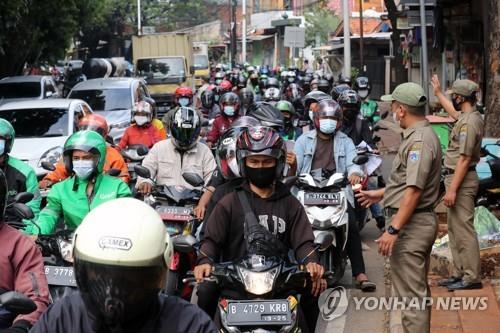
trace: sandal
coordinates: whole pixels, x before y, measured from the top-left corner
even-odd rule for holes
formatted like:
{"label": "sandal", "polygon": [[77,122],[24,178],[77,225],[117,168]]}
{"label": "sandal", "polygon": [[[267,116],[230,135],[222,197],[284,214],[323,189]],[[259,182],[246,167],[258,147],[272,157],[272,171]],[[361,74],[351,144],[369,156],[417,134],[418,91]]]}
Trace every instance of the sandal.
{"label": "sandal", "polygon": [[374,292],[376,289],[376,284],[368,280],[365,280],[361,281],[357,281],[356,286],[358,288],[362,291],[365,292]]}

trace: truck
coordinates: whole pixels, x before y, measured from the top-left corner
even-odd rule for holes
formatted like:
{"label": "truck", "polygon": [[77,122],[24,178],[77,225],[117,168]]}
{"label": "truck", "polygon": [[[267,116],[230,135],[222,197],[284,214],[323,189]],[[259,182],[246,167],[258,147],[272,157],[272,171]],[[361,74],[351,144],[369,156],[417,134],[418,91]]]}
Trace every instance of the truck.
{"label": "truck", "polygon": [[197,88],[201,86],[201,77],[210,75],[210,65],[208,55],[208,48],[209,42],[193,42],[194,63],[195,69],[195,83]]}
{"label": "truck", "polygon": [[175,104],[175,90],[180,86],[186,86],[194,88],[194,78],[193,45],[190,36],[186,33],[157,33],[138,36],[133,36],[132,41],[135,75],[145,80],[149,91],[157,106],[157,117],[160,118]]}

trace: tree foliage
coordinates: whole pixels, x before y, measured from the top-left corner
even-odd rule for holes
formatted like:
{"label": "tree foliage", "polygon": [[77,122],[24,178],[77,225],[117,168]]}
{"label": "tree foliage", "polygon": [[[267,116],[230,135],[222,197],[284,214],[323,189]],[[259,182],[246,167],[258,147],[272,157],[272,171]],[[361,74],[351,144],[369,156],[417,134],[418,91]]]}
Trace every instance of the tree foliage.
{"label": "tree foliage", "polygon": [[334,31],[339,26],[340,20],[331,9],[330,9],[320,1],[318,5],[311,10],[305,13],[306,37],[306,46],[315,46],[316,42],[316,36],[319,36],[319,42],[323,45],[327,43],[329,39],[329,34]]}

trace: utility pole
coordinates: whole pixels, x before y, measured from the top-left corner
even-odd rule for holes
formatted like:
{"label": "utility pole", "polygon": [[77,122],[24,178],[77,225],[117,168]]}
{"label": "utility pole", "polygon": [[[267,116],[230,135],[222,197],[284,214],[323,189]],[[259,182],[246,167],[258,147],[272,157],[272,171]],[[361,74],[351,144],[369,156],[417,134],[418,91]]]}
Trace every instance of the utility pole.
{"label": "utility pole", "polygon": [[137,0],[137,20],[138,34],[140,37],[141,33],[141,29],[142,31],[141,24],[141,0]]}
{"label": "utility pole", "polygon": [[363,47],[364,42],[363,38],[364,36],[363,23],[363,0],[359,0],[359,7],[360,27],[360,73],[365,73],[364,62],[364,56]]}
{"label": "utility pole", "polygon": [[[426,23],[426,19],[425,0],[420,0],[420,16],[422,47],[421,51],[422,77],[422,86],[427,97],[429,100],[429,90],[428,67],[428,55],[427,48]],[[426,112],[428,115],[429,109],[428,104],[426,104]]]}
{"label": "utility pole", "polygon": [[244,63],[246,62],[246,51],[247,53],[246,46],[247,41],[246,38],[246,0],[242,0],[242,57],[241,62]]}
{"label": "utility pole", "polygon": [[231,58],[230,56],[231,64],[231,68],[234,68],[236,61],[237,44],[236,27],[236,12],[237,0],[229,0],[230,10],[231,23],[230,28],[230,48]]}
{"label": "utility pole", "polygon": [[344,0],[342,5],[343,9],[344,41],[344,76],[349,77],[351,76],[351,45],[350,41],[349,10],[349,0]]}

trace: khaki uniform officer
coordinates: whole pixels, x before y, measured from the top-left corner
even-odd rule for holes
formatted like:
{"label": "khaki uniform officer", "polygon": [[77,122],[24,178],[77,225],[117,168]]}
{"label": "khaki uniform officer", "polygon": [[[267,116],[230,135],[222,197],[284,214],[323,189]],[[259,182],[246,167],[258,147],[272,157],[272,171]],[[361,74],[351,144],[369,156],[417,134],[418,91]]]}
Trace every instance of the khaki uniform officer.
{"label": "khaki uniform officer", "polygon": [[[391,95],[382,96],[382,100],[392,102],[391,109],[394,119],[403,129],[403,139],[392,165],[391,175],[386,188],[372,191],[362,191],[357,196],[362,205],[369,206],[383,198],[386,218],[389,224],[387,230],[377,241],[379,245],[379,253],[390,258],[392,282],[395,295],[402,300],[406,296],[406,303],[410,304],[412,298],[416,298],[421,305],[425,297],[431,296],[427,281],[427,276],[431,250],[437,231],[437,217],[433,211],[438,199],[442,154],[439,141],[425,117],[425,106],[427,99],[421,86],[414,83],[406,83],[398,86]],[[410,307],[402,311],[403,331],[409,333],[425,333],[430,331],[430,306],[420,310]]]}
{"label": "khaki uniform officer", "polygon": [[437,77],[433,77],[434,91],[444,108],[451,116],[457,120],[450,134],[449,145],[444,159],[446,194],[443,201],[447,207],[447,219],[451,253],[453,257],[454,271],[453,276],[438,283],[442,286],[447,286],[449,290],[472,289],[478,289],[482,288],[480,276],[480,263],[479,246],[474,226],[474,218],[475,198],[478,190],[479,182],[475,167],[480,159],[481,142],[484,132],[484,124],[481,114],[475,109],[477,84],[469,80],[458,80],[454,82],[451,90],[452,98],[451,102],[444,96],[440,89]]}

